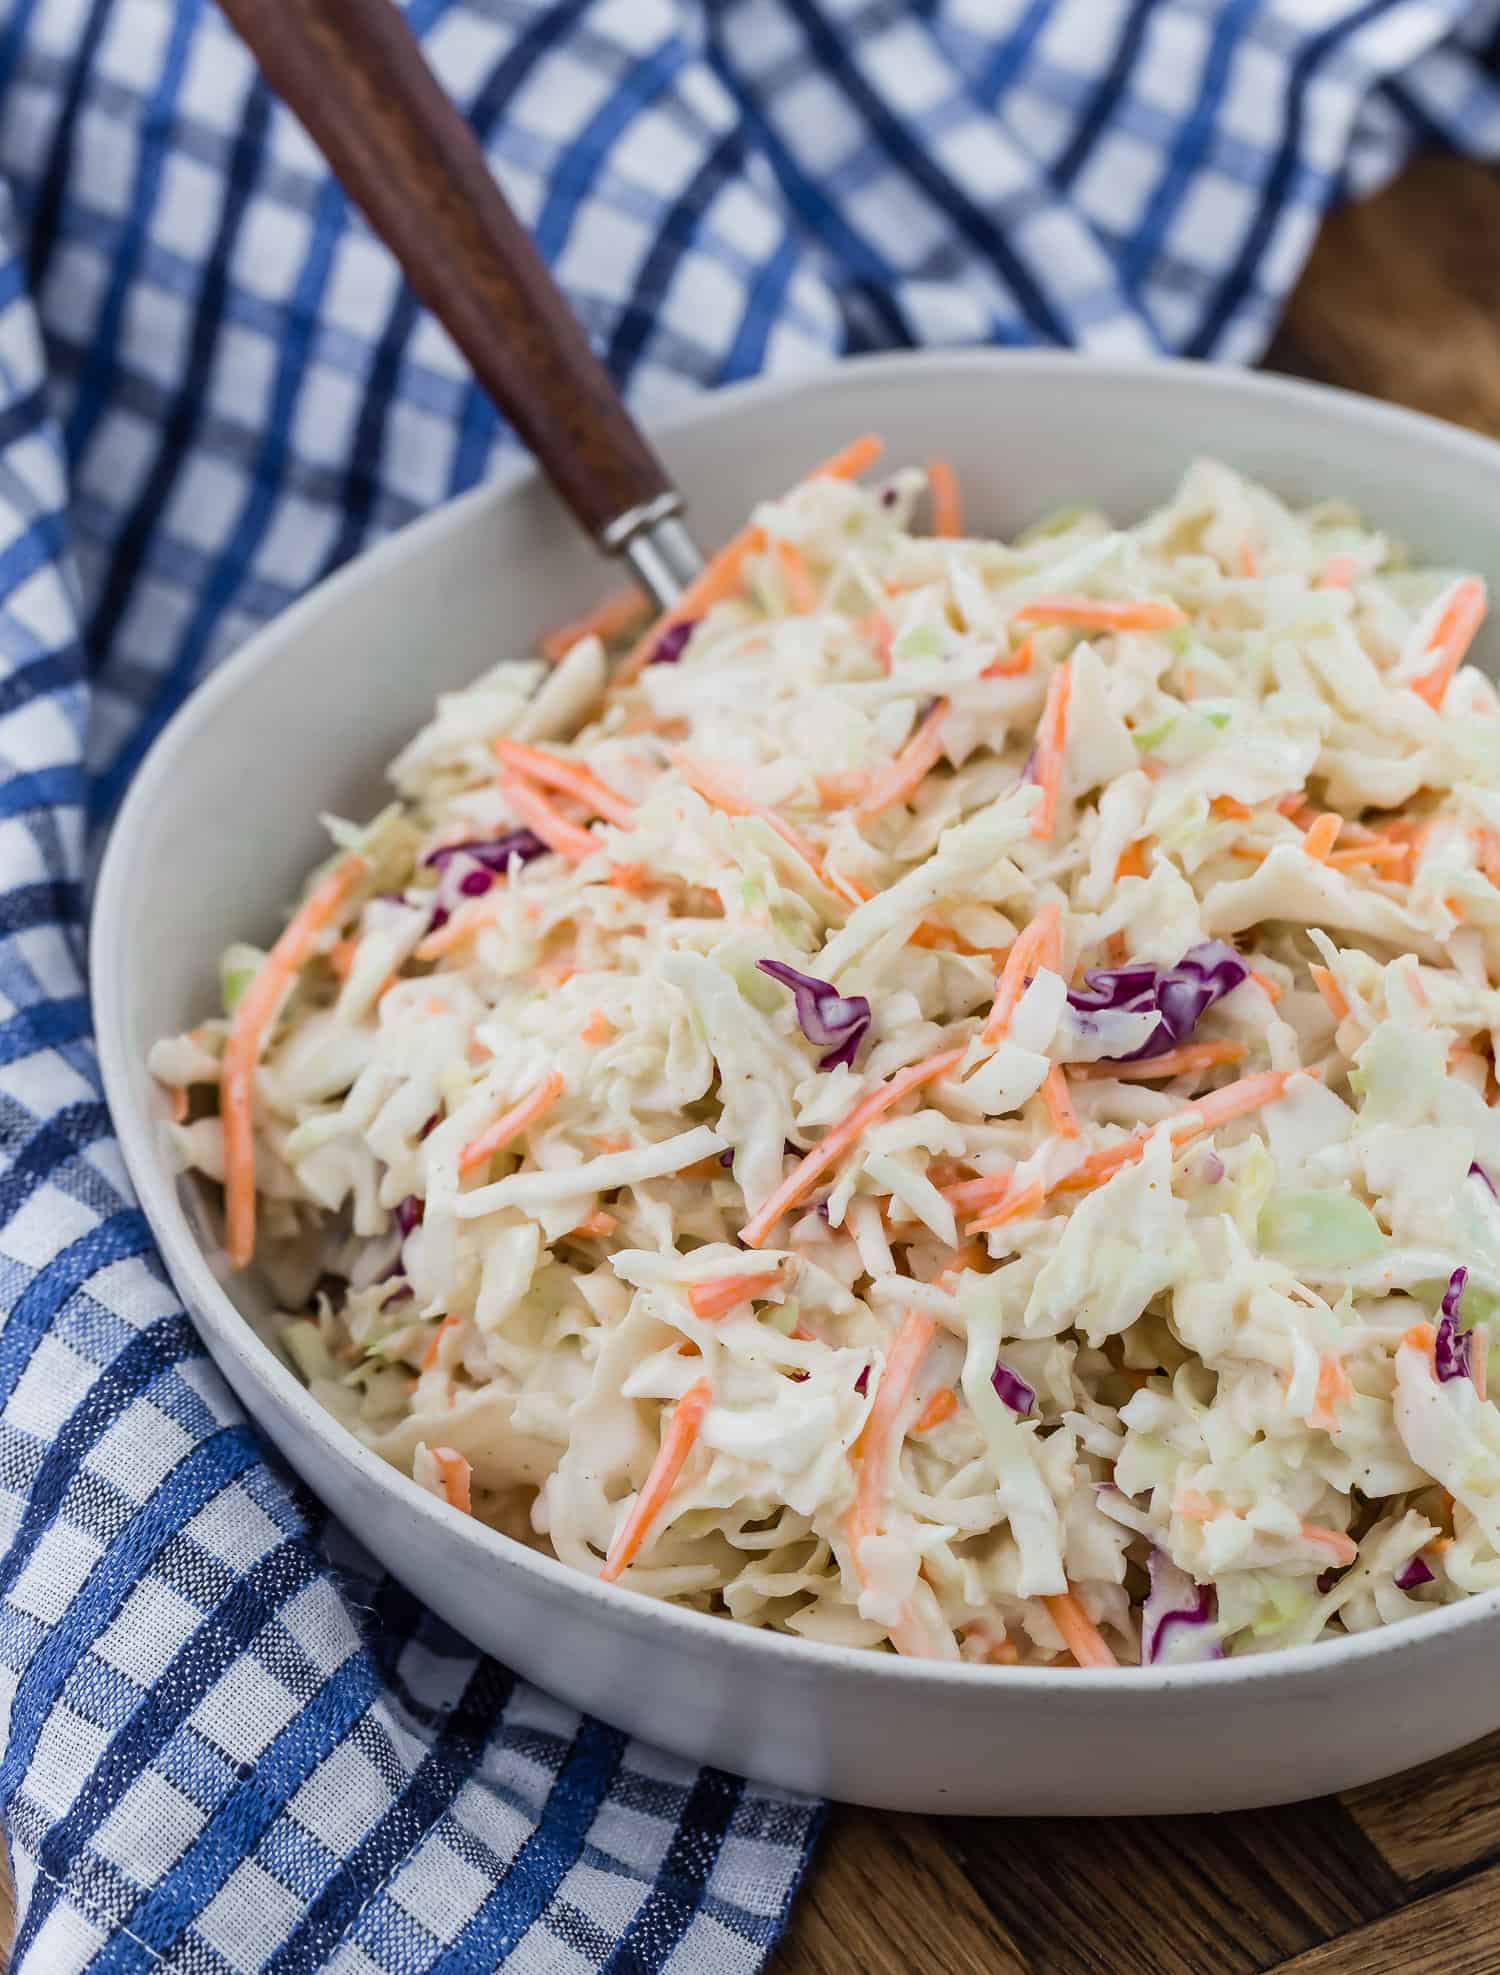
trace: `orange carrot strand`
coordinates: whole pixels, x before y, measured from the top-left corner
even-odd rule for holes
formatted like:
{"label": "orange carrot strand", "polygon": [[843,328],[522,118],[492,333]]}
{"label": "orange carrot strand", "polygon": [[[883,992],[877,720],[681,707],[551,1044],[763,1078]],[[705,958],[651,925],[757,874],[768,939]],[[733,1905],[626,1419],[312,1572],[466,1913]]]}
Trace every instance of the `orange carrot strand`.
{"label": "orange carrot strand", "polygon": [[782,1270],[777,1269],[753,1275],[728,1275],[696,1281],[688,1288],[688,1301],[695,1315],[705,1321],[716,1320],[744,1302],[768,1296],[785,1285],[786,1277]]}
{"label": "orange carrot strand", "polygon": [[654,1462],[621,1529],[614,1540],[600,1573],[601,1581],[614,1582],[642,1548],[652,1523],[665,1505],[701,1430],[702,1421],[712,1401],[712,1387],[706,1377],[694,1383],[672,1409]]}
{"label": "orange carrot strand", "polygon": [[1177,604],[1167,601],[1115,602],[1082,596],[1057,595],[1033,598],[1016,609],[1012,617],[1023,621],[1068,625],[1105,631],[1156,630],[1176,627],[1187,623],[1186,614]]}
{"label": "orange carrot strand", "polygon": [[947,1420],[957,1411],[958,1401],[955,1393],[951,1387],[942,1387],[933,1395],[911,1429],[915,1433],[926,1433]]}
{"label": "orange carrot strand", "polygon": [[958,480],[952,465],[942,458],[927,462],[926,473],[932,502],[934,535],[941,538],[958,538],[962,532],[962,506]]}
{"label": "orange carrot strand", "polygon": [[248,1267],[255,1245],[256,1193],[253,1123],[253,1090],[257,1063],[282,997],[308,959],[317,936],[342,913],[350,894],[370,868],[362,857],[352,853],[340,859],[301,904],[265,958],[236,1007],[223,1054],[220,1083],[225,1176],[226,1246],[232,1269]]}
{"label": "orange carrot strand", "polygon": [[498,784],[508,803],[524,823],[550,848],[572,863],[580,863],[603,846],[588,830],[569,820],[530,778],[514,771],[502,770],[498,778]]}
{"label": "orange carrot strand", "polygon": [[582,763],[553,755],[544,750],[502,736],[493,743],[493,751],[501,762],[537,783],[574,795],[600,816],[622,828],[634,827],[635,805]]}
{"label": "orange carrot strand", "polygon": [[652,603],[644,592],[632,586],[613,593],[577,617],[546,631],[539,641],[539,648],[544,658],[553,663],[559,662],[575,645],[588,636],[598,636],[606,645],[615,641],[641,623],[651,613]]}
{"label": "orange carrot strand", "polygon": [[459,1155],[458,1169],[462,1175],[485,1163],[493,1154],[539,1119],[564,1090],[564,1079],[555,1071],[547,1074],[535,1088],[462,1148]]}
{"label": "orange carrot strand", "polygon": [[1030,827],[1032,836],[1043,840],[1050,839],[1054,832],[1061,785],[1068,710],[1071,692],[1071,666],[1065,662],[1057,667],[1050,680],[1040,727],[1035,769],[1036,780],[1041,792],[1041,800],[1033,810]]}
{"label": "orange carrot strand", "polygon": [[944,729],[950,708],[947,700],[939,699],[932,706],[886,770],[875,778],[855,812],[861,820],[871,819],[912,796],[930,771],[942,757],[944,746]]}
{"label": "orange carrot strand", "polygon": [[1435,655],[1435,662],[1427,671],[1411,682],[1411,689],[1436,710],[1440,707],[1448,686],[1466,654],[1486,614],[1487,594],[1484,584],[1477,578],[1467,578],[1457,584],[1427,646],[1428,653]]}
{"label": "orange carrot strand", "polygon": [[1100,1668],[1117,1666],[1117,1659],[1092,1620],[1087,1615],[1072,1589],[1062,1594],[1044,1595],[1043,1601],[1079,1668]]}
{"label": "orange carrot strand", "polygon": [[1153,1081],[1241,1061],[1247,1052],[1243,1045],[1225,1040],[1186,1044],[1155,1057],[1135,1062],[1096,1062],[1073,1065],[1073,1075],[1084,1080],[1106,1078],[1118,1081]]}
{"label": "orange carrot strand", "polygon": [[855,1105],[802,1160],[740,1232],[746,1248],[759,1248],[780,1219],[806,1195],[821,1174],[855,1144],[866,1128],[911,1092],[951,1072],[962,1059],[965,1050],[955,1047],[902,1069]]}

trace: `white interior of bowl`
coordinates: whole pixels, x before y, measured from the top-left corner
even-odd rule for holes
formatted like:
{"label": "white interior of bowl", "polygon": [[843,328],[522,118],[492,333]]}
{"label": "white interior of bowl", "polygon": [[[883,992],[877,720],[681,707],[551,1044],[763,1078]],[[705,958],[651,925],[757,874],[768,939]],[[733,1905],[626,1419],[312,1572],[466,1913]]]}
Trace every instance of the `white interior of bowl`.
{"label": "white interior of bowl", "polygon": [[[93,927],[93,989],[106,1088],[128,1164],[176,1279],[222,1365],[258,1386],[323,1459],[356,1471],[373,1516],[383,1495],[410,1508],[416,1489],[332,1425],[270,1349],[249,1343],[242,1319],[262,1314],[252,1290],[219,1282],[211,1238],[195,1232],[160,1143],[161,1102],[144,1069],[150,1041],[189,1026],[217,1002],[217,956],[229,939],[267,936],[325,846],[317,814],[367,815],[384,800],[383,768],[443,690],[463,683],[618,581],[576,536],[545,490],[527,476],[468,495],[356,563],[277,620],[197,693],[152,750],[118,820],[101,875]],[[863,429],[881,430],[893,465],[942,454],[957,467],[973,532],[1008,534],[1052,508],[1085,500],[1127,521],[1166,496],[1191,458],[1206,453],[1228,460],[1292,501],[1343,496],[1425,559],[1475,569],[1500,584],[1500,448],[1459,431],[1342,394],[1186,365],[1100,367],[1057,354],[969,353],[868,360],[801,383],[745,387],[709,400],[659,431],[660,446],[690,498],[692,522],[705,542],[727,537],[755,499],[777,491]],[[772,1655],[782,1675],[841,1665],[869,1693],[903,1681],[1068,1692],[1073,1706],[1130,1687],[1134,1705],[1321,1665],[1327,1671],[1495,1617],[1500,1595],[1486,1594],[1415,1624],[1328,1645],[1201,1668],[1089,1673],[937,1666],[816,1646],[677,1611],[604,1587],[458,1519],[423,1498],[421,1512],[443,1542],[555,1581],[550,1591],[643,1641],[672,1632],[745,1666]],[[1430,1724],[1421,1754],[1465,1738]]]}

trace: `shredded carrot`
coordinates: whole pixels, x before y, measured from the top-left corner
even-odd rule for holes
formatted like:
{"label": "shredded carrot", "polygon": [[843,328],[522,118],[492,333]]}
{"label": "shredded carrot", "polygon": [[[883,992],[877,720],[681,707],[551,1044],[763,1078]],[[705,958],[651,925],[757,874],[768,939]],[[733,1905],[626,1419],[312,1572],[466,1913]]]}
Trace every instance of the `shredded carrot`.
{"label": "shredded carrot", "polygon": [[347,936],[336,943],[330,950],[326,957],[331,970],[340,981],[346,980],[352,970],[359,943],[357,936]]}
{"label": "shredded carrot", "polygon": [[1465,578],[1456,585],[1426,648],[1436,658],[1431,667],[1419,677],[1410,682],[1412,690],[1436,710],[1440,707],[1448,686],[1466,654],[1487,611],[1487,595],[1484,583],[1476,578]]}
{"label": "shredded carrot", "polygon": [[997,1206],[972,1223],[968,1233],[986,1232],[1016,1220],[1028,1218],[1044,1204],[1048,1190],[1043,1181],[1037,1180],[1011,1194],[1008,1190]]}
{"label": "shredded carrot", "polygon": [[472,1513],[471,1489],[471,1467],[467,1459],[453,1449],[445,1447],[432,1447],[429,1451],[434,1462],[445,1499],[450,1505],[466,1514]]}
{"label": "shredded carrot", "polygon": [[815,776],[815,785],[821,807],[830,810],[853,806],[863,798],[869,786],[869,778],[863,771],[838,771]]}
{"label": "shredded carrot", "polygon": [[438,1362],[441,1344],[444,1337],[459,1327],[462,1320],[455,1314],[447,1315],[430,1340],[421,1360],[421,1370],[426,1371],[433,1369]]}
{"label": "shredded carrot", "polygon": [[1346,849],[1331,852],[1324,861],[1332,868],[1343,870],[1366,868],[1388,871],[1394,876],[1407,870],[1411,861],[1411,849],[1407,846],[1385,840],[1367,844],[1355,844]]}
{"label": "shredded carrot", "polygon": [[1332,1551],[1336,1562],[1342,1565],[1352,1564],[1358,1556],[1357,1544],[1346,1533],[1304,1520],[1301,1524],[1301,1533],[1306,1540],[1325,1545]]}
{"label": "shredded carrot", "polygon": [[1312,1428],[1332,1431],[1338,1425],[1338,1408],[1353,1397],[1355,1389],[1340,1359],[1332,1351],[1321,1354],[1313,1407],[1305,1423]]}
{"label": "shredded carrot", "polygon": [[1249,972],[1249,977],[1267,996],[1274,1003],[1281,999],[1285,991],[1282,985],[1265,973],[1252,968]]}
{"label": "shredded carrot", "polygon": [[819,601],[817,589],[802,553],[794,543],[778,538],[772,546],[778,563],[788,605],[793,613],[801,615],[813,614],[818,609]]}
{"label": "shredded carrot", "polygon": [[1260,572],[1259,558],[1253,542],[1247,538],[1240,543],[1238,554],[1238,570],[1240,575],[1247,579],[1256,579]]}
{"label": "shredded carrot", "polygon": [[927,462],[926,473],[933,511],[933,533],[940,538],[958,538],[962,532],[962,503],[957,477],[952,465],[942,458]]}
{"label": "shredded carrot", "polygon": [[493,749],[499,760],[533,782],[560,790],[577,797],[595,813],[620,827],[631,828],[635,820],[635,805],[605,782],[584,764],[556,756],[536,747],[502,736],[494,742]]}
{"label": "shredded carrot", "polygon": [[[1273,1071],[1254,1074],[1195,1100],[1172,1120],[1169,1132],[1175,1149],[1224,1124],[1257,1111],[1281,1096],[1295,1071]],[[1112,1146],[1090,1155],[1045,1191],[1085,1192],[1105,1183],[1118,1171],[1142,1157],[1155,1127],[1148,1127]],[[993,1212],[975,1220],[968,1231],[979,1233],[998,1223]],[[998,1213],[1001,1219],[1011,1218],[1003,1201]]]}
{"label": "shredded carrot", "polygon": [[891,1346],[856,1448],[859,1466],[854,1505],[850,1513],[849,1529],[857,1566],[860,1545],[866,1536],[878,1533],[895,1424],[905,1404],[916,1373],[936,1331],[936,1320],[924,1312],[909,1310]]}
{"label": "shredded carrot", "polygon": [[1010,1172],[981,1175],[940,1187],[945,1200],[959,1213],[996,1204],[1004,1197],[1010,1183]]}
{"label": "shredded carrot", "polygon": [[1117,966],[1123,965],[1128,956],[1128,945],[1127,938],[1123,930],[1118,930],[1108,936],[1106,943],[1106,952],[1112,964]]}
{"label": "shredded carrot", "polygon": [[1012,617],[1026,621],[1070,625],[1106,631],[1157,630],[1179,626],[1187,622],[1186,614],[1175,604],[1167,601],[1113,602],[1081,596],[1062,595],[1033,598],[1015,611]]}
{"label": "shredded carrot", "polygon": [[1070,1588],[1066,1593],[1045,1595],[1042,1600],[1079,1668],[1115,1667],[1118,1663],[1115,1656],[1092,1620],[1088,1616]]}
{"label": "shredded carrot", "polygon": [[534,1089],[461,1149],[457,1166],[461,1175],[480,1166],[512,1139],[535,1122],[553,1104],[564,1089],[564,1080],[559,1072],[548,1073]]}
{"label": "shredded carrot", "polygon": [[614,1582],[641,1549],[652,1523],[665,1505],[701,1430],[702,1422],[712,1400],[712,1387],[707,1377],[696,1381],[676,1404],[668,1420],[654,1462],[621,1529],[611,1545],[600,1575],[603,1582]]}
{"label": "shredded carrot", "polygon": [[1237,858],[1259,865],[1265,861],[1268,853],[1264,848],[1242,844],[1232,845],[1230,854]]}
{"label": "shredded carrot", "polygon": [[765,822],[812,871],[819,880],[837,892],[842,890],[825,868],[815,847],[768,806],[749,799],[736,785],[733,772],[717,764],[692,757],[680,749],[673,752],[673,761],[682,777],[703,799],[730,816],[755,817]]}
{"label": "shredded carrot", "polygon": [[733,1274],[698,1280],[688,1288],[688,1301],[695,1315],[705,1321],[717,1320],[741,1303],[766,1296],[786,1285],[786,1275],[780,1268],[755,1275]]}
{"label": "shredded carrot", "polygon": [[1306,830],[1302,847],[1305,853],[1316,861],[1324,861],[1336,843],[1343,825],[1343,818],[1334,812],[1324,812],[1316,817]]}
{"label": "shredded carrot", "polygon": [[1117,861],[1115,876],[1117,881],[1126,877],[1145,878],[1148,874],[1145,839],[1138,839],[1127,846]]}
{"label": "shredded carrot", "polygon": [[1004,650],[979,673],[979,678],[1013,677],[1023,675],[1030,670],[1034,657],[1033,639],[1029,635],[1012,651]]}
{"label": "shredded carrot", "polygon": [[884,450],[884,442],[874,434],[865,434],[803,476],[802,484],[822,478],[849,480],[857,478],[874,464]]}
{"label": "shredded carrot", "polygon": [[1436,1332],[1431,1322],[1421,1321],[1411,1326],[1403,1333],[1401,1342],[1432,1356],[1435,1352]]}
{"label": "shredded carrot", "polygon": [[893,629],[886,615],[878,608],[872,610],[859,621],[858,628],[874,645],[876,658],[886,676],[890,675],[892,668]]}
{"label": "shredded carrot", "polygon": [[1026,985],[1041,963],[1041,953],[1057,935],[1061,916],[1060,905],[1052,900],[1024,928],[1011,948],[998,982],[995,998],[982,1032],[984,1041],[994,1043],[1003,1038]]}
{"label": "shredded carrot", "polygon": [[855,1105],[802,1160],[740,1232],[740,1237],[747,1248],[759,1248],[780,1219],[806,1195],[821,1174],[855,1144],[866,1128],[912,1091],[951,1072],[963,1058],[964,1049],[954,1047],[902,1069]]}
{"label": "shredded carrot", "polygon": [[1486,828],[1477,831],[1479,864],[1484,876],[1493,885],[1500,887],[1500,833]]}
{"label": "shredded carrot", "polygon": [[745,563],[753,556],[764,552],[767,538],[763,529],[753,525],[739,532],[707,562],[702,572],[685,589],[675,604],[654,622],[622,662],[615,674],[616,685],[628,684],[637,678],[666,634],[703,616],[713,605],[735,594],[741,587]]}
{"label": "shredded carrot", "polygon": [[1118,1081],[1150,1081],[1241,1061],[1247,1052],[1244,1046],[1227,1040],[1186,1044],[1155,1057],[1133,1062],[1103,1061],[1073,1065],[1073,1076],[1084,1079],[1108,1078]]}
{"label": "shredded carrot", "polygon": [[1080,1136],[1080,1127],[1067,1086],[1067,1081],[1061,1065],[1053,1063],[1044,1076],[1041,1091],[1053,1128],[1059,1137],[1070,1139]]}
{"label": "shredded carrot", "polygon": [[1031,835],[1039,839],[1050,839],[1054,831],[1061,784],[1068,711],[1071,692],[1071,666],[1064,661],[1054,672],[1050,681],[1039,730],[1034,773],[1042,798],[1033,811],[1031,821]]}
{"label": "shredded carrot", "polygon": [[1250,818],[1253,812],[1250,806],[1230,796],[1222,794],[1213,798],[1209,805],[1211,813],[1217,817],[1244,820]]}
{"label": "shredded carrot", "polygon": [[1349,1003],[1330,970],[1325,966],[1314,964],[1309,967],[1309,973],[1320,995],[1336,1020],[1343,1021],[1351,1012]]}
{"label": "shredded carrot", "polygon": [[932,1397],[914,1424],[912,1431],[916,1433],[924,1433],[943,1423],[956,1412],[958,1404],[956,1395],[951,1387],[942,1387]]}
{"label": "shredded carrot", "polygon": [[539,641],[539,649],[548,662],[557,663],[580,641],[589,636],[597,636],[606,644],[612,643],[634,628],[649,615],[653,605],[643,591],[633,586],[615,592],[577,617],[546,632]]}
{"label": "shredded carrot", "polygon": [[1279,798],[1275,805],[1279,813],[1293,820],[1297,820],[1306,809],[1309,816],[1316,813],[1311,811],[1303,791],[1293,791]]}
{"label": "shredded carrot", "polygon": [[362,857],[351,853],[338,861],[301,904],[261,964],[254,979],[236,1006],[223,1055],[220,1079],[225,1178],[226,1246],[232,1269],[248,1267],[255,1245],[256,1191],[253,1122],[253,1091],[257,1061],[282,998],[310,956],[315,938],[341,913],[352,891],[370,868]]}
{"label": "shredded carrot", "polygon": [[[740,532],[708,562],[701,574],[691,582],[673,606],[651,626],[621,664],[615,676],[617,685],[631,684],[648,662],[662,637],[672,629],[700,618],[712,605],[735,593],[740,588],[745,562],[753,555],[764,552],[767,537],[762,529],[753,526]],[[849,479],[857,477],[879,456],[883,444],[871,434],[857,440],[807,475],[808,480],[826,477]]]}
{"label": "shredded carrot", "polygon": [[575,1225],[569,1232],[573,1235],[580,1235],[588,1237],[604,1237],[613,1232],[618,1225],[617,1217],[602,1209],[596,1209]]}
{"label": "shredded carrot", "polygon": [[925,777],[942,757],[944,742],[944,728],[949,710],[948,700],[937,699],[885,771],[876,776],[856,812],[860,820],[869,820],[913,795]]}
{"label": "shredded carrot", "polygon": [[573,864],[581,862],[601,847],[592,834],[567,818],[533,781],[519,773],[502,771],[498,778],[499,786],[507,801],[524,823],[553,850]]}
{"label": "shredded carrot", "polygon": [[591,1012],[589,1020],[580,1034],[580,1040],[591,1046],[597,1046],[608,1040],[614,1033],[613,1025],[601,1010],[596,1009]]}
{"label": "shredded carrot", "polygon": [[995,1633],[988,1625],[977,1622],[965,1628],[965,1640],[974,1642],[979,1647],[979,1657],[982,1663],[1013,1665],[1018,1663],[1019,1655],[1016,1647],[1007,1637],[1003,1626]]}
{"label": "shredded carrot", "polygon": [[424,962],[436,960],[463,944],[483,927],[494,923],[503,909],[503,896],[493,891],[488,895],[474,900],[435,931],[426,935],[414,949],[414,959]]}
{"label": "shredded carrot", "polygon": [[1351,554],[1342,553],[1331,556],[1325,564],[1316,584],[1321,588],[1350,588],[1357,573],[1357,562]]}

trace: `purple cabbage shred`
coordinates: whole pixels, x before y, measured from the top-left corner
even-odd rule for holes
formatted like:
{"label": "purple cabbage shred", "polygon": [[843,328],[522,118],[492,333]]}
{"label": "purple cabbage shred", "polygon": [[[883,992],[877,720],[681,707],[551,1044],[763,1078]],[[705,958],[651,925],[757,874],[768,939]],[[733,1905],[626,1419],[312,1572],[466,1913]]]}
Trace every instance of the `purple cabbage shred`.
{"label": "purple cabbage shred", "polygon": [[1472,1162],[1468,1170],[1468,1177],[1472,1178],[1477,1177],[1488,1190],[1492,1198],[1500,1199],[1500,1193],[1484,1168],[1477,1162]]}
{"label": "purple cabbage shred", "polygon": [[761,959],[755,964],[763,972],[793,992],[797,1023],[807,1041],[829,1052],[818,1061],[820,1070],[830,1070],[839,1065],[851,1067],[858,1049],[871,1023],[871,1008],[865,996],[841,996],[832,985],[775,960]]}
{"label": "purple cabbage shred", "polygon": [[422,1221],[424,1210],[424,1203],[418,1196],[410,1195],[402,1199],[395,1208],[394,1213],[397,1226],[403,1239],[411,1233]]}
{"label": "purple cabbage shred", "polygon": [[999,1398],[1021,1418],[1028,1417],[1036,1408],[1036,1394],[1031,1385],[998,1359],[991,1376],[992,1387]]}
{"label": "purple cabbage shred", "polygon": [[1141,1047],[1111,1061],[1147,1060],[1166,1053],[1188,1040],[1206,1010],[1248,978],[1248,965],[1224,942],[1210,941],[1191,948],[1174,967],[1162,969],[1146,964],[1086,971],[1084,987],[1068,989],[1068,1003],[1082,1015],[1104,1010],[1158,1015],[1158,1025]]}
{"label": "purple cabbage shred", "polygon": [[861,1371],[855,1382],[854,1391],[861,1396],[866,1396],[868,1392],[868,1385],[870,1368],[867,1364]]}
{"label": "purple cabbage shred", "polygon": [[1472,1361],[1474,1332],[1459,1329],[1460,1306],[1468,1274],[1465,1266],[1453,1269],[1441,1305],[1441,1315],[1435,1340],[1434,1365],[1440,1383],[1474,1375]]}
{"label": "purple cabbage shred", "polygon": [[451,860],[464,855],[490,873],[504,874],[513,858],[528,862],[547,853],[548,847],[541,838],[527,828],[518,828],[493,839],[476,839],[439,847],[428,853],[423,862],[425,866],[444,870]]}
{"label": "purple cabbage shred", "polygon": [[1217,1620],[1216,1596],[1213,1585],[1199,1585],[1155,1548],[1147,1561],[1151,1587],[1142,1607],[1142,1665],[1179,1664],[1221,1659],[1224,1652],[1213,1630]]}
{"label": "purple cabbage shred", "polygon": [[1395,1577],[1394,1582],[1397,1588],[1407,1591],[1413,1590],[1423,1585],[1434,1581],[1435,1575],[1421,1555],[1417,1552]]}
{"label": "purple cabbage shred", "polygon": [[679,661],[683,651],[697,626],[699,619],[689,618],[670,625],[658,638],[647,663],[652,664],[671,664]]}

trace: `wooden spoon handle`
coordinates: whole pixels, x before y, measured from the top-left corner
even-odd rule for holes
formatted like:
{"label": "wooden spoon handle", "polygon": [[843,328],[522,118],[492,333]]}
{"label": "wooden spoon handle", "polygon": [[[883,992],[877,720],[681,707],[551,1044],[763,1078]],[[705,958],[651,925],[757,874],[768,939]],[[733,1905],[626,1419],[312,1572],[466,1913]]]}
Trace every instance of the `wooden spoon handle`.
{"label": "wooden spoon handle", "polygon": [[270,83],[297,115],[422,298],[464,353],[480,383],[532,452],[584,528],[603,548],[618,549],[634,515],[670,513],[679,503],[663,466],[634,423],[535,246],[503,197],[478,141],[431,71],[393,0],[222,0],[223,10],[250,46]]}

